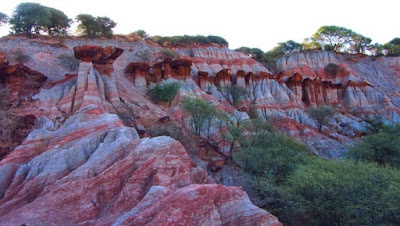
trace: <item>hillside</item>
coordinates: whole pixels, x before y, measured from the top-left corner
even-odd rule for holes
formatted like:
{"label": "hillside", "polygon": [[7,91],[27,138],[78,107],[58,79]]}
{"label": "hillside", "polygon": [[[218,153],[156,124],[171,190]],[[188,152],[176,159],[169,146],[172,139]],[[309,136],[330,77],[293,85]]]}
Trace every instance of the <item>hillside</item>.
{"label": "hillside", "polygon": [[[310,146],[314,153],[325,158],[340,158],[354,141],[364,133],[368,118],[380,118],[387,122],[400,122],[400,58],[377,58],[320,51],[295,53],[278,59],[276,68],[272,71],[245,55],[222,46],[172,47],[177,54],[176,58],[163,58],[160,47],[145,42],[124,40],[28,38],[9,36],[0,39],[0,81],[8,90],[6,103],[13,115],[24,120],[24,133],[0,148],[0,225],[40,224],[119,225],[167,224],[240,225],[281,225],[276,217],[253,204],[249,198],[258,205],[257,195],[249,187],[248,177],[227,157],[235,143],[219,142],[225,130],[215,120],[197,136],[191,134],[190,117],[183,109],[182,103],[186,96],[201,98],[236,120],[246,121],[254,114],[274,124],[278,130]],[[305,112],[308,106],[333,105],[338,112],[328,125],[318,131],[316,124]],[[170,105],[156,102],[147,93],[156,84],[166,84],[179,81],[180,89]],[[224,88],[228,85],[243,87],[247,92],[238,106],[231,105]],[[166,136],[156,136],[154,130],[164,125],[171,125],[179,131]],[[324,69],[330,62],[338,65],[340,69],[336,74],[329,74]],[[131,122],[124,120],[128,108],[132,110]],[[144,51],[150,53],[149,59],[144,61],[141,55]]]}

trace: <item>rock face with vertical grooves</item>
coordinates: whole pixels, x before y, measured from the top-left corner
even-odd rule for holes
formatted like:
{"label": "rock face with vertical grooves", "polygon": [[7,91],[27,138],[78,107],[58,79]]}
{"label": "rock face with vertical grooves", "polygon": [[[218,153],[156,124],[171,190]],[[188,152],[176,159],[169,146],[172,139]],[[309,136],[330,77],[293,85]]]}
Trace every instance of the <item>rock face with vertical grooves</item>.
{"label": "rock face with vertical grooves", "polygon": [[[141,138],[135,128],[126,126],[117,115],[123,104],[134,102],[139,112],[138,125],[146,125],[167,114],[166,110],[161,106],[152,104],[135,86],[142,86],[146,88],[146,84],[132,82],[129,77],[129,73],[137,78],[143,75],[145,79],[149,67],[144,64],[132,65],[126,69],[127,74],[116,74],[113,63],[124,50],[118,48],[93,46],[81,46],[74,48],[75,56],[81,60],[77,75],[68,75],[63,79],[55,81],[53,77],[39,92],[30,93],[31,99],[23,109],[37,116],[41,121],[20,146],[0,161],[0,225],[147,225],[205,224],[210,225],[280,225],[277,218],[252,204],[242,188],[217,185],[204,169],[192,161],[182,144],[167,136]],[[190,79],[191,60],[167,61],[170,66],[169,76],[178,79]]]}

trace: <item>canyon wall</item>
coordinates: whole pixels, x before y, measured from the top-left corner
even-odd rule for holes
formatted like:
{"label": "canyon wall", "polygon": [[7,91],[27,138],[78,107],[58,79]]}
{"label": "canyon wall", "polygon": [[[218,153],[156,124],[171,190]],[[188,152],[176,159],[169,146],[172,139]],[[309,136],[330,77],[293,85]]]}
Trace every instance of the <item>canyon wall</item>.
{"label": "canyon wall", "polygon": [[[0,152],[0,224],[72,224],[105,225],[170,224],[279,225],[279,221],[266,211],[254,206],[242,188],[217,185],[207,170],[217,171],[224,162],[229,149],[225,142],[214,146],[220,153],[210,158],[201,146],[200,159],[190,154],[193,150],[185,149],[181,143],[169,137],[151,137],[148,131],[157,123],[169,121],[190,132],[190,118],[180,106],[185,97],[202,98],[233,118],[246,120],[255,115],[273,123],[281,133],[285,133],[309,145],[316,154],[328,158],[339,158],[365,129],[367,119],[380,118],[388,123],[400,122],[400,58],[374,57],[318,51],[292,54],[278,59],[276,67],[270,70],[247,56],[224,47],[204,46],[171,48],[178,57],[164,57],[159,46],[140,41],[132,42],[124,40],[27,38],[9,36],[0,38],[0,83],[7,88],[7,108],[17,117],[27,117],[26,138],[14,143],[13,150]],[[147,93],[155,84],[177,82],[182,86],[169,106],[153,102]],[[315,123],[305,112],[309,106],[332,105],[338,112],[320,132]],[[231,105],[232,99],[225,89],[230,86],[241,87],[246,93],[237,105]],[[213,141],[222,137],[215,120],[207,130],[201,131],[200,135]],[[333,74],[324,69],[329,64],[337,64],[340,70]],[[150,54],[146,60],[143,53]]]}
{"label": "canyon wall", "polygon": [[[253,205],[242,188],[219,185],[208,175],[206,170],[192,161],[182,144],[172,138],[164,136],[150,138],[139,133],[140,126],[145,127],[147,122],[152,123],[169,114],[165,107],[152,104],[135,85],[140,87],[141,83],[132,81],[125,73],[119,75],[115,69],[115,62],[125,50],[117,47],[103,47],[91,45],[73,47],[74,56],[80,61],[76,74],[68,74],[59,79],[45,68],[41,71],[47,74],[48,81],[39,89],[31,91],[24,85],[9,94],[14,97],[10,102],[22,101],[24,105],[13,108],[18,110],[18,114],[31,114],[38,118],[36,126],[23,142],[0,161],[0,225],[44,224],[49,225],[71,224],[86,225],[180,225],[281,225],[275,216]],[[125,103],[134,102],[138,108],[140,119],[136,127],[127,127],[117,115]],[[187,61],[170,62],[172,76],[189,77]],[[8,76],[19,77],[7,71],[2,74],[2,84],[15,87],[15,82],[9,82]],[[131,66],[127,67],[137,75],[145,73],[148,67]],[[29,71],[27,75],[47,79],[39,72]],[[23,79],[16,84],[25,84]],[[126,69],[127,74],[133,73]],[[4,64],[6,68],[11,66]]]}

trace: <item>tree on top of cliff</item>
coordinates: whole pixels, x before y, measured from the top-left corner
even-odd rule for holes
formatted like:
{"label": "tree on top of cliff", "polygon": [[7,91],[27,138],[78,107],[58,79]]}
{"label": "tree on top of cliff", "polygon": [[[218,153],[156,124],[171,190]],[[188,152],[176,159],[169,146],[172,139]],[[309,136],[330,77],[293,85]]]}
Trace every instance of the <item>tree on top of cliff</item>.
{"label": "tree on top of cliff", "polygon": [[237,49],[234,50],[236,51],[244,53],[251,56],[254,59],[260,62],[262,62],[264,58],[264,54],[265,54],[262,50],[258,48],[241,47]]}
{"label": "tree on top of cliff", "polygon": [[193,44],[197,44],[208,45],[214,43],[214,44],[223,45],[228,45],[228,42],[223,38],[222,37],[209,35],[209,36],[198,35],[194,36],[184,35],[182,36],[172,36],[168,37],[156,36],[152,37],[153,41],[164,47],[173,46],[188,46]]}
{"label": "tree on top of cliff", "polygon": [[352,51],[356,53],[366,53],[366,51],[370,49],[370,44],[372,40],[369,38],[356,33],[354,33],[351,38],[352,38],[350,49]]}
{"label": "tree on top of cliff", "polygon": [[350,44],[352,40],[352,37],[355,33],[351,30],[343,27],[335,26],[323,26],[318,29],[318,31],[312,36],[312,40],[320,44],[326,48],[324,49],[330,49],[337,52],[341,50],[345,47],[346,44]]}
{"label": "tree on top of cliff", "polygon": [[8,22],[8,16],[5,14],[1,12],[0,13],[0,26],[4,25],[3,24]]}
{"label": "tree on top of cliff", "polygon": [[45,30],[45,27],[51,26],[51,19],[50,21],[51,14],[49,10],[41,4],[35,3],[20,3],[16,8],[10,20],[9,21],[11,25],[11,29],[13,33],[21,33],[30,34],[35,33],[39,34],[40,32]]}
{"label": "tree on top of cliff", "polygon": [[214,43],[222,45],[229,45],[229,43],[223,38],[219,36],[210,35],[206,37],[211,41],[209,42]]}
{"label": "tree on top of cliff", "polygon": [[20,3],[17,7],[9,21],[12,26],[11,27],[12,33],[23,33],[29,35],[33,33],[39,34],[42,32],[46,32],[50,35],[55,36],[66,35],[71,22],[71,20],[61,11],[57,9],[44,6],[40,4],[36,3]]}
{"label": "tree on top of cliff", "polygon": [[67,31],[70,26],[71,21],[73,20],[69,19],[65,13],[57,9],[53,8],[46,7],[50,12],[50,23],[46,28],[47,31],[49,35],[56,36],[62,36],[67,35]]}
{"label": "tree on top of cliff", "polygon": [[264,61],[268,62],[267,63],[270,68],[274,67],[275,63],[275,60],[283,56],[283,55],[301,51],[303,48],[304,47],[300,44],[292,40],[288,40],[290,41],[282,42],[278,43],[278,46],[275,47],[271,50],[265,53],[264,57]]}
{"label": "tree on top of cliff", "polygon": [[383,55],[395,57],[400,56],[400,38],[394,38],[394,39],[390,41],[390,42],[383,45],[382,46],[378,46],[378,52],[380,52],[380,55]]}
{"label": "tree on top of cliff", "polygon": [[130,35],[137,35],[142,38],[145,39],[150,37],[150,35],[145,31],[141,29],[140,30],[136,30],[136,31],[131,33]]}
{"label": "tree on top of cliff", "polygon": [[82,34],[84,36],[86,36],[90,38],[100,37],[104,37],[111,38],[113,33],[112,29],[117,25],[114,21],[107,17],[96,17],[96,18],[89,14],[79,14],[76,18],[78,22],[81,22],[78,26],[78,32]]}

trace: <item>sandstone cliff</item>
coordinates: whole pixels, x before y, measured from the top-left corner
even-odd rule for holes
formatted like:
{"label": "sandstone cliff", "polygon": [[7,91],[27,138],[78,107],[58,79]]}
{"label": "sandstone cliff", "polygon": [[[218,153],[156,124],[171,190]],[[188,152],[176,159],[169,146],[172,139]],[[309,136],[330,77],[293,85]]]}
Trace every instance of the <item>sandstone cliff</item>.
{"label": "sandstone cliff", "polygon": [[[47,81],[40,90],[29,91],[24,85],[9,94],[16,97],[9,100],[13,103],[19,101],[23,104],[14,107],[21,114],[33,114],[37,119],[36,128],[28,136],[23,143],[0,161],[0,225],[42,224],[49,225],[71,224],[88,225],[177,225],[281,225],[275,216],[253,205],[242,188],[217,185],[204,169],[193,162],[184,147],[177,141],[169,137],[141,138],[135,128],[126,126],[116,114],[123,104],[131,102],[138,106],[136,114],[140,117],[136,128],[145,128],[169,113],[165,107],[153,104],[147,99],[140,87],[142,83],[130,80],[129,73],[133,73],[135,79],[146,74],[149,67],[130,66],[123,74],[128,64],[116,71],[117,60],[126,51],[120,47],[76,46],[72,50],[64,46],[48,46],[60,52],[73,52],[75,57],[80,60],[78,71],[69,71],[53,64],[52,51],[48,52],[45,60],[40,59],[42,49],[27,48],[23,50],[31,56],[26,64],[40,71],[47,76]],[[191,62],[166,60],[160,69],[164,80],[169,77],[190,78]],[[16,82],[7,80],[8,76],[19,77],[6,70],[2,75],[2,83],[15,88]],[[41,72],[29,72],[28,76],[35,75]],[[149,78],[145,77],[143,81],[146,87]],[[72,73],[61,77],[58,73]],[[16,84],[27,84],[21,81]],[[12,54],[5,50],[6,55]],[[41,43],[42,47],[49,45]]]}
{"label": "sandstone cliff", "polygon": [[[189,140],[185,144],[168,137],[150,137],[149,131],[155,124],[167,120],[186,131],[190,129],[189,117],[182,111],[181,102],[186,96],[202,98],[236,119],[247,120],[251,112],[275,124],[279,130],[311,146],[316,153],[327,158],[339,158],[358,135],[364,132],[367,118],[380,117],[388,122],[400,122],[399,98],[400,58],[375,58],[323,52],[304,52],[283,57],[277,61],[277,67],[272,71],[247,56],[224,47],[204,46],[174,48],[178,58],[162,58],[160,47],[139,41],[84,39],[31,39],[10,36],[0,39],[0,54],[1,83],[10,88],[8,105],[14,114],[21,117],[30,116],[35,123],[29,127],[30,134],[0,161],[0,224],[41,224],[57,225],[61,223],[99,225],[175,224],[278,225],[278,220],[267,212],[254,206],[242,188],[216,185],[211,173],[222,169],[229,146],[222,142],[211,149],[220,150],[214,153],[200,149]],[[181,88],[170,106],[152,103],[146,92],[157,83],[180,82]],[[340,112],[319,133],[314,122],[304,111],[308,106],[332,105]],[[224,89],[225,85],[242,86],[248,93],[238,107],[229,104],[229,96]],[[217,122],[213,122],[208,131],[201,131],[201,137],[215,140],[221,137]],[[341,69],[334,76],[323,70],[330,62],[339,65]],[[226,184],[240,184],[240,179],[232,177],[228,179],[216,178]],[[142,52],[151,53],[148,60],[140,56]]]}

